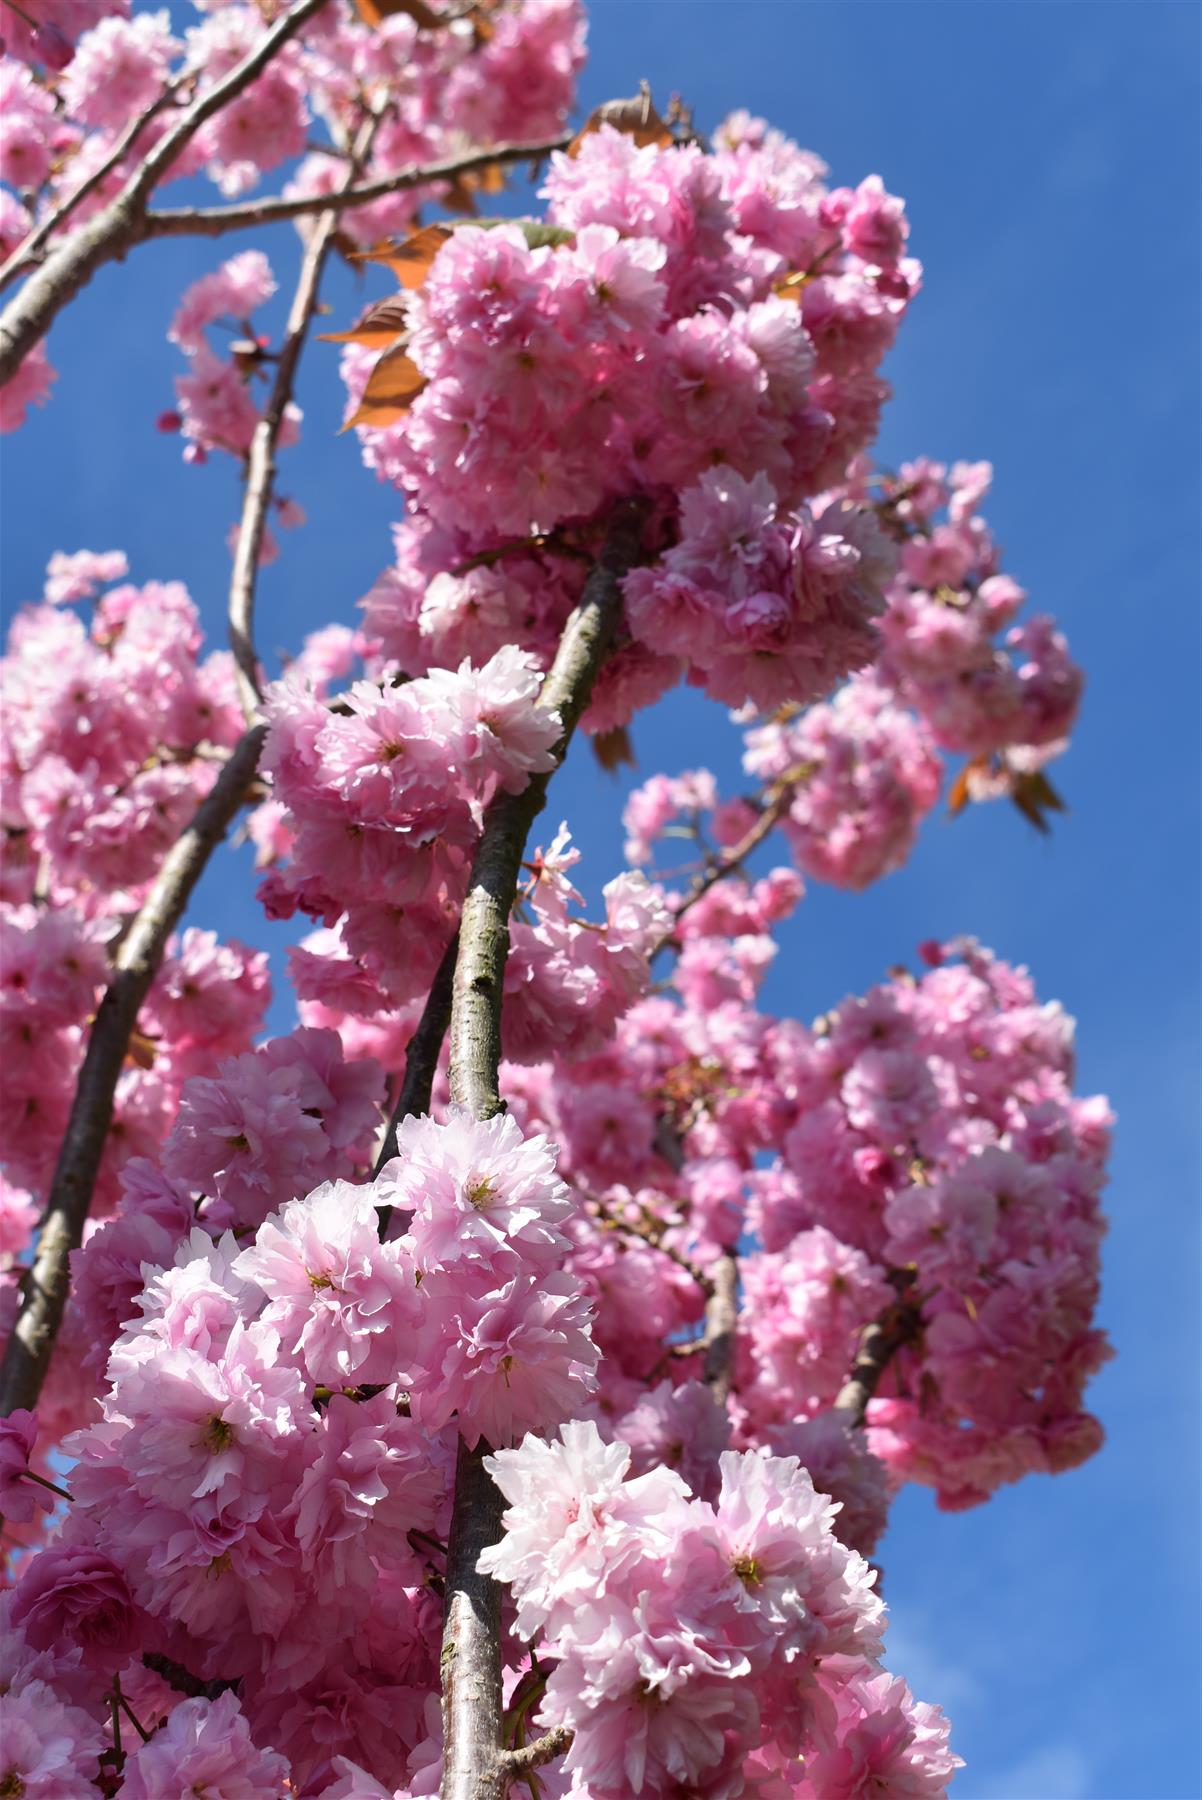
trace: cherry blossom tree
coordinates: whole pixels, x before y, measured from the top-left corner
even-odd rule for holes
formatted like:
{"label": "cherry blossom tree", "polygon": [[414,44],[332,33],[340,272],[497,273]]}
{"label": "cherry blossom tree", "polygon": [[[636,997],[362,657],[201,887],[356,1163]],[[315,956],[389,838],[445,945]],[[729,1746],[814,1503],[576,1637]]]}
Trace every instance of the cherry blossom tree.
{"label": "cherry blossom tree", "polygon": [[[764,1012],[758,990],[806,880],[857,890],[900,867],[946,786],[952,809],[1006,795],[1041,830],[1061,802],[1045,770],[1070,737],[1082,680],[1053,621],[1026,611],[983,516],[987,463],[873,462],[887,354],[921,285],[903,205],[876,175],[834,188],[820,159],[742,112],[704,136],[680,101],[658,113],[647,90],[572,123],[585,26],[576,0],[304,0],[206,6],[192,29],[102,0],[3,0],[0,421],[54,402],[51,326],[99,268],[166,234],[254,234],[183,293],[167,329],[182,363],[159,425],[193,463],[235,458],[244,498],[232,531],[227,648],[207,648],[182,581],[134,583],[122,552],[55,551],[42,596],[16,616],[4,665],[0,1501],[8,1550],[0,1796],[360,1800],[373,1797],[836,1800],[943,1795],[958,1765],[944,1715],[891,1668],[873,1553],[898,1488],[920,1482],[948,1509],[983,1504],[1001,1484],[1078,1465],[1101,1441],[1083,1391],[1109,1350],[1094,1323],[1109,1110],[1073,1088],[1073,1021],[976,940],[935,943],[809,1024]],[[256,580],[279,527],[308,527],[277,490],[277,460],[298,437],[297,379],[331,258],[367,264],[382,291],[311,378],[342,381],[363,464],[399,492],[394,561],[347,620],[311,634],[273,680],[255,645]],[[568,750],[622,759],[631,719],[684,679],[742,741],[746,791],[724,794],[705,768],[653,773],[626,804],[627,859],[588,918],[569,827],[539,823]],[[196,880],[234,826],[254,840],[264,921],[305,917],[313,929],[288,955],[298,1025],[266,1039],[267,954],[183,922]],[[538,217],[487,216],[515,164],[536,172]],[[255,324],[290,260],[293,300],[278,340]],[[214,204],[169,206],[171,181],[204,175]]]}

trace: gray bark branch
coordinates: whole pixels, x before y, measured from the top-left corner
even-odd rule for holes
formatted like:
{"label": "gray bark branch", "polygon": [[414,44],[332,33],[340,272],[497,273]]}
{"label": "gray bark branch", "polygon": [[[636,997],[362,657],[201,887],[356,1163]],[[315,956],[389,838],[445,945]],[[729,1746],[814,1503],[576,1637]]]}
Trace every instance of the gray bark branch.
{"label": "gray bark branch", "polygon": [[867,1409],[888,1366],[899,1351],[917,1337],[921,1329],[921,1309],[917,1298],[911,1291],[912,1277],[908,1271],[893,1271],[890,1276],[898,1290],[898,1300],[864,1328],[850,1373],[834,1403],[835,1410],[845,1413],[850,1425],[859,1429],[865,1425]]}
{"label": "gray bark branch", "polygon": [[[481,1464],[487,1445],[470,1450],[460,1443],[446,1575],[446,1609],[442,1656],[444,1753],[441,1800],[503,1800],[512,1779],[502,1744],[501,1595],[497,1582],[476,1572],[479,1553],[501,1537],[502,1499]],[[510,918],[530,826],[544,804],[551,772],[534,777],[519,795],[498,794],[488,807],[461,917],[450,1026],[450,1083],[453,1096],[478,1119],[488,1119],[502,1109],[498,1078],[501,1049],[501,1012]],[[562,761],[616,631],[621,611],[620,580],[638,556],[642,513],[636,506],[625,502],[614,511],[603,548],[565,629],[553,665],[543,684],[539,703],[558,712],[562,731],[555,747],[556,767]]]}
{"label": "gray bark branch", "polygon": [[707,1304],[704,1343],[704,1379],[718,1404],[725,1407],[733,1381],[733,1365],[738,1307],[738,1265],[735,1253],[727,1251],[719,1257],[712,1271],[712,1290]]}
{"label": "gray bark branch", "polygon": [[[297,219],[332,207],[339,212],[417,187],[462,176],[497,163],[536,162],[569,145],[572,133],[530,143],[507,143],[428,164],[414,166],[334,194],[269,197],[245,203],[207,208],[156,209],[146,214],[144,235],[148,238],[185,235],[217,236],[232,231]],[[326,154],[337,156],[336,148],[331,146]]]}
{"label": "gray bark branch", "polygon": [[69,1293],[69,1255],[80,1243],[112,1118],[115,1092],[139,1009],[160,963],[166,945],[211,854],[232,821],[255,774],[266,727],[258,726],[246,733],[232,751],[215,784],[164,861],[154,885],[117,952],[114,969],[92,1026],[31,1269],[25,1278],[21,1306],[0,1367],[0,1417],[18,1408],[35,1408]]}

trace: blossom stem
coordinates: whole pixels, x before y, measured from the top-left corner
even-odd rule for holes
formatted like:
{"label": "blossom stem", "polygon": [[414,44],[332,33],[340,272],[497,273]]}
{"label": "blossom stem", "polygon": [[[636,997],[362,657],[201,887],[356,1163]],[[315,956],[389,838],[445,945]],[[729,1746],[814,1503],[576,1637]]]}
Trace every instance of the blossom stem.
{"label": "blossom stem", "polygon": [[35,1483],[48,1491],[65,1500],[69,1503],[73,1501],[73,1496],[68,1490],[29,1469],[21,1471],[22,1478]]}
{"label": "blossom stem", "polygon": [[158,969],[165,947],[209,858],[234,817],[255,774],[266,728],[259,724],[246,732],[231,752],[212,789],[166,857],[147,898],[116,952],[113,971],[92,1026],[31,1267],[23,1283],[20,1308],[0,1366],[0,1417],[20,1408],[36,1407],[68,1294],[70,1253],[80,1244],[113,1113],[115,1092],[140,1007]]}
{"label": "blossom stem", "polygon": [[191,102],[175,125],[154,145],[129,177],[118,196],[75,231],[35,271],[0,316],[0,386],[9,380],[26,356],[44,336],[61,310],[104,264],[120,258],[146,235],[147,202],[156,184],[204,124],[249,85],[264,70],[278,52],[328,0],[297,0],[297,4],[277,20],[256,46],[219,81]]}

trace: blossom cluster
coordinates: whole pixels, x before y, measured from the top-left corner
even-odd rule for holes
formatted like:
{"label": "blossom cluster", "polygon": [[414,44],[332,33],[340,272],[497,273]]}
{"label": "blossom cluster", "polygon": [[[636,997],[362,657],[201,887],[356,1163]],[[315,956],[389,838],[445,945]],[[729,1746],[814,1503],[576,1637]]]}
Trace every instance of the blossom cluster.
{"label": "blossom cluster", "polygon": [[[511,1585],[517,1608],[515,1630],[522,1639],[539,1639],[555,1661],[539,1704],[540,1722],[574,1732],[564,1765],[578,1790],[601,1799],[680,1792],[731,1800],[771,1777],[791,1796],[873,1791],[940,1796],[959,1762],[948,1750],[946,1723],[936,1707],[916,1706],[905,1686],[878,1671],[883,1611],[872,1570],[831,1531],[834,1509],[795,1458],[725,1452],[715,1502],[695,1498],[681,1477],[666,1466],[629,1478],[630,1451],[622,1443],[606,1443],[592,1424],[564,1426],[559,1444],[533,1439],[489,1459],[488,1466],[508,1503],[503,1541],[481,1557],[481,1566]],[[855,1786],[837,1787],[831,1777],[854,1768]]]}
{"label": "blossom cluster", "polygon": [[1014,624],[1026,593],[999,567],[999,553],[985,522],[975,509],[990,487],[993,471],[988,463],[943,465],[924,459],[903,469],[885,488],[884,510],[902,537],[899,572],[891,587],[881,628],[884,641],[881,668],[902,699],[924,718],[940,746],[981,760],[999,756],[1019,773],[1037,769],[1063,750],[1079,704],[1083,679],[1053,621],[1042,614]]}
{"label": "blossom cluster", "polygon": [[288,857],[267,870],[260,892],[272,917],[287,917],[299,910],[339,931],[344,954],[333,958],[313,953],[297,970],[303,997],[323,999],[347,990],[330,985],[329,963],[350,960],[361,991],[358,1009],[369,1012],[424,995],[454,925],[486,805],[495,792],[520,793],[533,774],[549,772],[561,727],[556,713],[538,705],[541,677],[528,654],[507,646],[477,668],[466,660],[455,671],[441,670],[400,685],[357,682],[332,707],[296,672],[277,684],[268,699],[269,736],[262,765],[272,778],[272,802],[287,809],[281,824]]}
{"label": "blossom cluster", "polygon": [[[885,387],[876,371],[919,284],[919,266],[906,256],[902,204],[871,179],[854,192],[825,188],[820,162],[753,119],[730,120],[709,153],[693,142],[642,144],[607,123],[552,160],[546,181],[547,225],[462,226],[448,233],[421,286],[405,298],[407,351],[424,386],[399,423],[360,426],[367,462],[404,491],[411,513],[397,533],[397,562],[366,598],[366,621],[382,659],[412,672],[455,659],[469,632],[526,646],[545,659],[580,582],[578,557],[595,517],[617,500],[642,495],[654,511],[645,543],[653,564],[625,581],[630,638],[601,678],[586,727],[616,727],[685,673],[731,704],[810,700],[873,653],[870,625],[895,559],[870,506],[830,496],[808,507],[872,439]],[[352,343],[343,367],[355,406],[363,394],[375,355]]]}
{"label": "blossom cluster", "polygon": [[[22,1680],[38,1675],[38,1656],[79,1661],[74,1684],[61,1666],[46,1677],[57,1694],[84,1700],[84,1721],[69,1732],[81,1792],[92,1792],[105,1692],[116,1673],[132,1706],[170,1718],[145,1763],[199,1780],[188,1757],[217,1751],[218,1723],[264,1747],[260,1779],[291,1778],[303,1794],[325,1792],[343,1755],[395,1786],[431,1752],[426,1702],[437,1679],[437,1611],[428,1586],[446,1531],[455,1432],[499,1446],[558,1425],[586,1405],[597,1359],[581,1284],[562,1269],[571,1202],[545,1138],[523,1136],[511,1118],[404,1121],[395,1158],[372,1184],[325,1181],[235,1237],[223,1207],[183,1205],[184,1184],[143,1170],[140,1285],[127,1291],[113,1338],[99,1418],[67,1440],[73,1501],[58,1537],[23,1565],[12,1606]],[[182,1664],[195,1679],[237,1683],[240,1713],[201,1711],[145,1672],[145,1657]],[[98,1242],[120,1222],[97,1232],[79,1258],[80,1302],[103,1304],[114,1282],[115,1259]],[[35,1422],[21,1414],[0,1444],[5,1489],[39,1501],[43,1491],[22,1484]],[[159,1792],[134,1763],[121,1793]],[[223,1074],[229,1090],[247,1081],[245,1056]],[[198,1173],[196,1131],[185,1126],[181,1147]],[[381,1242],[379,1207],[406,1226]],[[163,1160],[171,1170],[180,1160],[170,1140]]]}
{"label": "blossom cluster", "polygon": [[[1068,1469],[1097,1450],[1101,1429],[1082,1404],[1083,1387],[1110,1352],[1095,1324],[1109,1114],[1105,1102],[1072,1094],[1072,1020],[1036,997],[1029,977],[970,943],[925,949],[933,965],[919,980],[903,973],[806,1028],[760,1013],[753,998],[763,937],[706,938],[725,956],[699,982],[684,953],[680,1000],[662,994],[635,1003],[604,1050],[568,1066],[511,1067],[507,1090],[527,1129],[547,1130],[560,1142],[563,1168],[587,1204],[571,1225],[573,1266],[593,1299],[601,1350],[600,1417],[669,1460],[688,1442],[699,1487],[728,1438],[696,1428],[687,1385],[700,1372],[706,1271],[738,1246],[741,1298],[729,1419],[737,1442],[800,1453],[807,1439],[851,1518],[863,1520],[865,1550],[884,1524],[883,1475],[933,1486],[943,1506],[970,1506],[1024,1473]],[[898,1322],[901,1341],[867,1410],[868,1441],[829,1420],[866,1326],[883,1317]]]}
{"label": "blossom cluster", "polygon": [[[858,889],[902,864],[939,793],[944,752],[966,757],[968,792],[1016,791],[1067,741],[1081,680],[1051,622],[1014,623],[1022,599],[979,512],[989,465],[914,463],[878,478],[868,457],[887,390],[880,368],[921,281],[902,204],[877,177],[833,188],[819,159],[742,113],[703,140],[617,108],[549,160],[545,220],[444,224],[390,253],[407,293],[389,307],[412,404],[373,424],[374,352],[351,335],[342,366],[365,462],[405,497],[393,563],[364,600],[362,628],[319,631],[264,694],[265,745],[247,819],[266,917],[315,927],[287,953],[300,1024],[266,1039],[267,955],[190,926],[169,943],[130,1038],[68,1301],[39,1400],[0,1423],[0,1511],[16,1561],[0,1676],[0,1793],[128,1800],[412,1800],[437,1792],[443,1758],[440,1645],[458,1458],[483,1457],[509,1508],[478,1568],[506,1584],[501,1653],[508,1738],[565,1727],[568,1756],[537,1776],[546,1799],[939,1799],[957,1767],[943,1716],[880,1666],[884,1612],[868,1562],[898,1486],[914,1480],[959,1508],[1026,1474],[1072,1468],[1101,1441],[1083,1389],[1109,1352],[1095,1322],[1109,1110],[1073,1092],[1072,1022],[1019,969],[960,939],[806,1026],[763,1009],[761,989],[806,878]],[[204,653],[195,608],[178,582],[129,586],[119,552],[56,556],[40,603],[17,616],[5,669],[0,1051],[7,1128],[0,1188],[0,1338],[11,1332],[89,1034],[125,929],[244,724],[230,656]],[[290,195],[324,195],[343,182],[368,108],[376,116],[364,179],[563,127],[582,48],[577,0],[508,0],[440,13],[415,0],[369,25],[366,4],[324,7],[195,138],[169,174],[205,174],[229,197],[288,164]],[[669,833],[701,847],[689,872],[618,874],[590,919],[567,825],[523,862],[498,992],[502,1111],[483,1121],[453,1107],[445,1052],[424,1114],[395,1120],[395,1155],[378,1167],[386,1111],[459,918],[487,812],[504,795],[535,811],[576,709],[544,705],[544,676],[599,555],[618,617],[581,723],[604,742],[681,678],[734,709],[756,795],[724,801],[707,770],[646,780],[626,806],[629,861],[646,864]],[[255,7],[216,4],[182,37],[167,13],[104,12],[104,0],[30,0],[0,62],[0,242],[7,253],[97,172],[132,119],[142,130],[70,216],[87,220],[194,93],[206,93],[269,29]],[[245,462],[275,354],[255,319],[275,293],[271,265],[253,248],[201,277],[182,296],[170,334],[189,364],[162,428]],[[470,215],[497,170],[394,191],[341,217],[339,250],[403,233],[430,202]],[[46,394],[51,372],[39,347],[0,398],[5,425]],[[749,873],[745,856],[777,826],[796,866]],[[848,1378],[870,1341],[886,1345],[869,1384]]]}

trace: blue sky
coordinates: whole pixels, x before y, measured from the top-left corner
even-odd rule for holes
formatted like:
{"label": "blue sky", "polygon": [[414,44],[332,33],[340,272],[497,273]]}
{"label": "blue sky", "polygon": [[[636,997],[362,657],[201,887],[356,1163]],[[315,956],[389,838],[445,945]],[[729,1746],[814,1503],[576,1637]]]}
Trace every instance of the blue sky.
{"label": "blue sky", "polygon": [[[826,158],[840,183],[877,170],[906,199],[927,282],[888,369],[898,394],[885,419],[881,456],[991,457],[997,469],[988,515],[1035,607],[1057,614],[1089,676],[1083,723],[1056,777],[1071,806],[1048,843],[1001,807],[931,822],[908,868],[858,898],[814,888],[786,931],[765,1004],[806,1017],[871,982],[923,938],[970,931],[1034,973],[1079,1021],[1079,1086],[1108,1093],[1118,1112],[1103,1318],[1120,1354],[1091,1390],[1109,1445],[1085,1470],[1026,1483],[968,1515],[938,1516],[925,1493],[904,1494],[882,1554],[894,1666],[951,1713],[965,1770],[956,1800],[1198,1800],[1198,1334],[1198,286],[1199,8],[1189,0],[1094,4],[1033,0],[843,3],[831,0],[595,0],[583,103],[634,90],[640,76],[689,98],[703,127],[738,105],[762,114]],[[3,445],[4,595],[9,606],[36,593],[51,549],[125,547],[136,578],[183,577],[218,637],[229,568],[223,538],[238,505],[233,468],[188,469],[153,427],[180,364],[164,333],[180,288],[231,249],[184,239],[143,248],[127,270],[105,270],[51,335],[60,383],[49,407]],[[352,608],[387,558],[394,497],[361,470],[353,440],[335,436],[340,400],[332,349],[313,346],[303,368],[304,444],[284,457],[282,484],[314,518],[262,580],[259,641],[269,650]],[[736,785],[735,736],[697,696],[678,695],[636,730],[640,774],[707,763]],[[578,755],[558,780],[550,811],[571,821],[597,886],[617,865],[621,789]],[[193,916],[223,931],[263,939],[241,862],[226,856],[207,876]],[[285,226],[268,243],[284,286],[296,264],[296,240]],[[353,281],[341,271],[326,290],[341,321],[356,309]]]}

